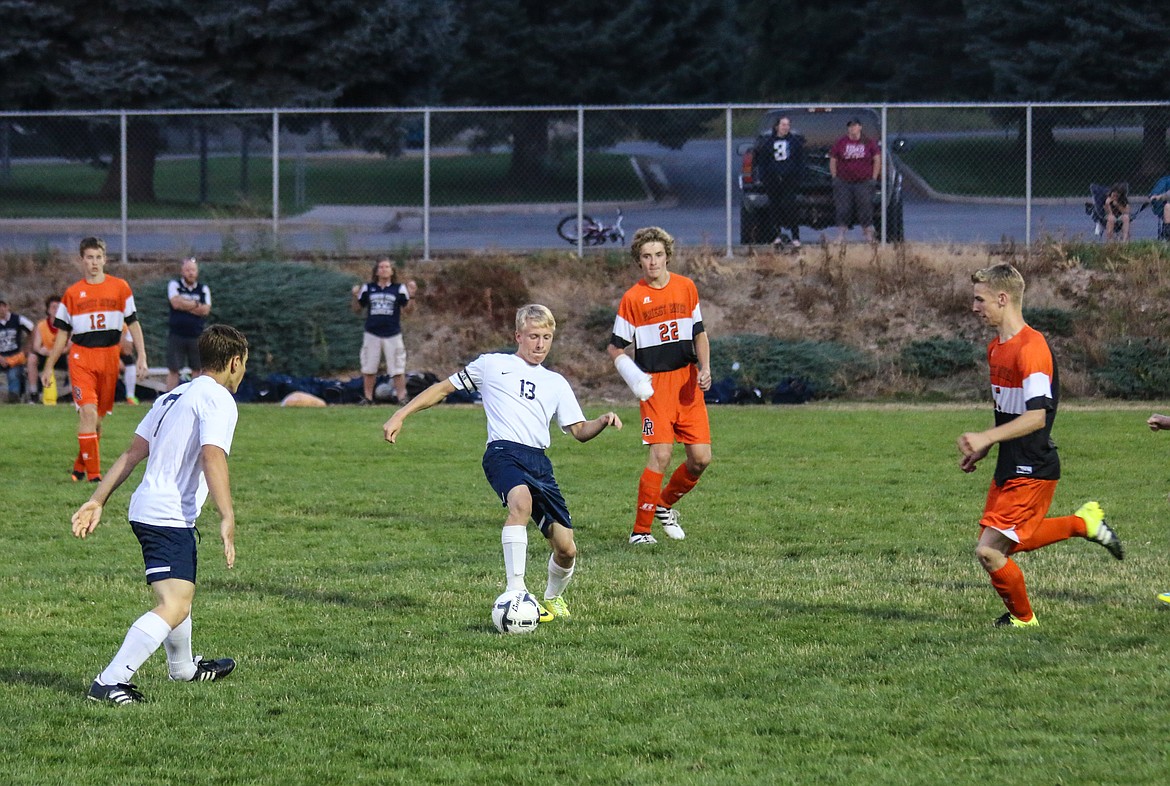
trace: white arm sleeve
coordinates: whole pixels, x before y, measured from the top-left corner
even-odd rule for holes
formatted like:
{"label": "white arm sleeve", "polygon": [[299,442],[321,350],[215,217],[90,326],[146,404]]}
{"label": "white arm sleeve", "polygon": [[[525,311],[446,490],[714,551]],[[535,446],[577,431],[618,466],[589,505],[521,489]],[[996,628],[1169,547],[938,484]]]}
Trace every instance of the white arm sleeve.
{"label": "white arm sleeve", "polygon": [[614,360],[614,364],[620,375],[636,396],[643,401],[649,399],[654,393],[650,376],[640,369],[630,357],[624,353],[617,356]]}

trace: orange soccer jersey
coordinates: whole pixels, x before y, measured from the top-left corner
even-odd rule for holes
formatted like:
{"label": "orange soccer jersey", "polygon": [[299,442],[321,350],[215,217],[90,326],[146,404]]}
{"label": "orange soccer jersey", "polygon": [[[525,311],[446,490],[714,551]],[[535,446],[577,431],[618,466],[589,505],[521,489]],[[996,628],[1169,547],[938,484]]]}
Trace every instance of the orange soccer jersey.
{"label": "orange soccer jersey", "polygon": [[1030,410],[1043,410],[1047,413],[1044,427],[1025,436],[1002,443],[999,447],[995,476],[995,481],[1001,484],[1012,478],[1033,478],[1056,481],[1060,475],[1059,457],[1050,437],[1059,401],[1059,378],[1056,363],[1043,335],[1031,327],[1026,326],[1007,341],[992,340],[988,347],[988,359],[997,426],[1010,421]]}
{"label": "orange soccer jersey", "polygon": [[119,346],[123,326],[137,320],[132,292],[127,282],[107,274],[101,283],[91,284],[82,280],[67,289],[58,308],[55,325],[70,332],[72,343],[69,354],[70,381],[77,406],[95,403],[101,416],[112,412],[119,370]]}
{"label": "orange soccer jersey", "polygon": [[1044,520],[1052,500],[1060,470],[1058,454],[1050,436],[1059,398],[1059,385],[1055,362],[1043,334],[1027,326],[1007,341],[992,340],[988,347],[988,358],[997,425],[1010,421],[1030,410],[1046,410],[1045,427],[1029,434],[1000,444],[994,480],[989,491],[981,524],[996,528],[1018,543],[1027,543]]}
{"label": "orange soccer jersey", "polygon": [[681,442],[685,444],[710,444],[710,428],[703,395],[697,384],[695,337],[704,331],[697,289],[689,278],[672,272],[665,287],[658,289],[651,287],[642,279],[625,293],[620,303],[612,343],[622,348],[634,344],[636,365],[652,375],[655,394],[641,405],[643,441],[648,444]]}

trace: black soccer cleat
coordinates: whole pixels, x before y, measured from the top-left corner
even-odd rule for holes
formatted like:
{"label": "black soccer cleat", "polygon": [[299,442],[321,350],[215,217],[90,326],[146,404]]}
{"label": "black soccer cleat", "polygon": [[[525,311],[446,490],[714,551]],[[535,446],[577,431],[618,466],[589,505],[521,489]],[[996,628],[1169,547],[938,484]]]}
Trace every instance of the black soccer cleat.
{"label": "black soccer cleat", "polygon": [[145,702],[145,698],[135,685],[130,683],[120,683],[113,685],[104,685],[95,680],[90,687],[87,693],[87,698],[93,701],[109,703],[116,705],[122,705]]}
{"label": "black soccer cleat", "polygon": [[213,681],[225,678],[236,669],[236,662],[230,658],[225,658],[213,660],[204,660],[202,656],[195,656],[196,673],[189,681],[193,682],[206,681]]}

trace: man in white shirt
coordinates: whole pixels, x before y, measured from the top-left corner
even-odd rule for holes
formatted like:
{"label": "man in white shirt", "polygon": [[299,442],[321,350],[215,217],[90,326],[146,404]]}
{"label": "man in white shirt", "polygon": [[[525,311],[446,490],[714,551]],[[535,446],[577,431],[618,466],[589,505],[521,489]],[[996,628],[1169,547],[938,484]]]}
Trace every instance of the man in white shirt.
{"label": "man in white shirt", "polygon": [[560,428],[581,442],[589,441],[608,427],[622,428],[620,418],[612,411],[587,422],[568,382],[559,374],[543,367],[555,334],[556,322],[551,312],[543,305],[532,304],[521,307],[515,315],[517,350],[514,354],[494,353],[481,355],[456,374],[431,386],[394,413],[384,425],[384,439],[394,444],[408,415],[432,407],[457,390],[481,393],[487,418],[488,442],[482,463],[487,480],[508,510],[501,537],[508,591],[526,590],[527,521],[534,520],[553,549],[548,565],[548,578],[539,621],[571,617],[563,592],[574,572],[576,552],[571,517],[544,450],[550,445],[549,423],[555,417]]}
{"label": "man in white shirt", "polygon": [[238,415],[233,395],[244,376],[248,354],[248,342],[241,332],[227,325],[213,325],[198,338],[204,373],[159,398],[138,426],[129,448],[115,462],[89,500],[72,515],[73,534],[83,539],[97,529],[105,502],[145,458],[146,467],[141,483],[130,499],[128,514],[132,528],[142,547],[146,579],[153,589],[158,604],[133,623],[115,657],[93,682],[86,696],[92,700],[121,705],[144,701],[143,695],[131,681],[135,672],[160,646],[165,646],[170,679],[180,681],[209,681],[226,677],[236,666],[233,659],[207,660],[191,655],[191,612],[196,582],[196,545],[195,524],[209,491],[218,510],[227,568],[235,566],[235,521],[227,463]]}

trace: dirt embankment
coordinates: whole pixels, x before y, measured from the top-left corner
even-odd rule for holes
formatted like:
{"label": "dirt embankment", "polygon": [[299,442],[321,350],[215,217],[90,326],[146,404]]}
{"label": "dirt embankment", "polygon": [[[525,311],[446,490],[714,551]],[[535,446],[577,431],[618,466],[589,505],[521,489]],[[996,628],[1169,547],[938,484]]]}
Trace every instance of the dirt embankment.
{"label": "dirt embankment", "polygon": [[[1070,397],[1090,396],[1096,392],[1085,368],[1102,359],[1107,343],[1120,335],[1165,336],[1170,322],[1170,276],[1158,253],[1119,248],[1116,260],[1088,268],[1066,249],[1049,246],[1029,255],[984,247],[908,245],[893,248],[810,246],[797,255],[777,254],[768,249],[729,259],[707,248],[679,248],[671,268],[694,279],[699,289],[705,325],[713,338],[735,334],[756,334],[786,339],[832,341],[858,348],[874,358],[876,372],[850,386],[850,397],[875,398],[927,395],[966,398],[982,394],[982,370],[943,380],[923,380],[903,373],[896,359],[907,342],[934,337],[964,339],[983,344],[989,334],[971,313],[971,271],[1002,260],[1020,266],[1028,282],[1027,307],[1067,311],[1074,319],[1071,335],[1050,337],[1061,361],[1063,387]],[[629,397],[604,351],[619,296],[640,274],[625,250],[579,259],[566,251],[525,257],[486,255],[428,262],[408,260],[400,267],[420,284],[414,309],[403,318],[410,368],[446,374],[478,353],[511,346],[514,308],[527,301],[547,304],[559,320],[558,338],[549,364],[570,378],[585,398],[625,400]],[[15,311],[39,319],[45,293],[62,290],[80,274],[70,259],[0,258],[0,288]],[[136,283],[177,273],[176,263],[134,262],[110,265],[109,271]],[[369,270],[369,259],[322,263],[365,279]],[[338,293],[338,318],[352,320],[346,293]]]}

